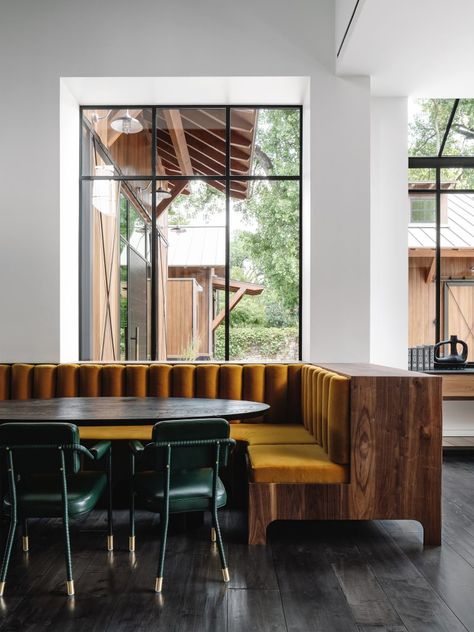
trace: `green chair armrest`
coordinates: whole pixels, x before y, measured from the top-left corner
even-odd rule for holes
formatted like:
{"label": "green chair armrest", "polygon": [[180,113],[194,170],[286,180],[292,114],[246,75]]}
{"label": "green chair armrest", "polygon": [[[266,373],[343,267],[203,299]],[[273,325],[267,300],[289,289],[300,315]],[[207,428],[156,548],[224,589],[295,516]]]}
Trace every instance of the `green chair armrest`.
{"label": "green chair armrest", "polygon": [[134,455],[136,455],[144,451],[144,445],[138,440],[133,440],[128,442],[131,450]]}
{"label": "green chair armrest", "polygon": [[111,446],[111,441],[103,440],[98,442],[88,450],[93,454],[95,460],[100,460],[107,452]]}

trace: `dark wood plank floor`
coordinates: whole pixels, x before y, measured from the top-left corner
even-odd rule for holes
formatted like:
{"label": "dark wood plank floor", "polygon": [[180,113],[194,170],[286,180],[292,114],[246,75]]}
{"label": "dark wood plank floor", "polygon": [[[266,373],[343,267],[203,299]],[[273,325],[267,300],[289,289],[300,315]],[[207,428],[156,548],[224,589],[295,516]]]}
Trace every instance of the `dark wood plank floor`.
{"label": "dark wood plank floor", "polygon": [[77,593],[74,598],[66,598],[61,524],[57,520],[34,521],[30,530],[30,554],[22,554],[19,545],[15,548],[4,599],[0,601],[0,630],[35,631],[165,631],[260,632],[456,632],[474,630],[474,454],[451,453],[445,456],[444,479],[444,527],[442,548],[422,548],[420,526],[413,522],[329,523],[278,523],[270,527],[268,547],[248,547],[245,543],[245,515],[234,511],[222,511],[222,523],[232,580],[227,587],[222,583],[217,554],[209,542],[209,523],[188,532],[171,534],[166,563],[164,591],[160,596],[152,591],[156,569],[158,521],[152,514],[138,513],[136,555],[127,552],[127,513],[117,511],[116,550],[112,555],[105,552],[105,512],[98,511],[72,527],[74,573]]}

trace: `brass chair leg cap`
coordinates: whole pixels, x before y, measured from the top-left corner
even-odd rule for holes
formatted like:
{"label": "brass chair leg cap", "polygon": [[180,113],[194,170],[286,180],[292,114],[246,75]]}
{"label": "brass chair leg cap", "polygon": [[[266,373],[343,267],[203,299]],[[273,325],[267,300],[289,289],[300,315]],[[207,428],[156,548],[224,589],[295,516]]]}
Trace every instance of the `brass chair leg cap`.
{"label": "brass chair leg cap", "polygon": [[129,550],[130,552],[134,552],[135,550],[135,536],[130,536],[129,539]]}
{"label": "brass chair leg cap", "polygon": [[68,580],[66,581],[67,587],[67,592],[68,596],[73,596],[75,593],[74,585],[74,581],[72,580]]}
{"label": "brass chair leg cap", "polygon": [[230,577],[228,568],[224,568],[222,569],[223,581],[226,582],[226,583],[230,581]]}
{"label": "brass chair leg cap", "polygon": [[162,589],[163,581],[163,577],[157,577],[155,583],[155,592],[160,593],[161,593]]}
{"label": "brass chair leg cap", "polygon": [[215,528],[211,528],[211,542],[216,542],[217,539],[216,532]]}
{"label": "brass chair leg cap", "polygon": [[29,537],[27,536],[22,536],[22,548],[23,552],[28,552],[29,550]]}
{"label": "brass chair leg cap", "polygon": [[6,582],[4,581],[2,582],[0,582],[0,597],[3,597],[5,586]]}
{"label": "brass chair leg cap", "polygon": [[114,536],[112,535],[108,535],[107,538],[107,550],[110,552],[114,550]]}

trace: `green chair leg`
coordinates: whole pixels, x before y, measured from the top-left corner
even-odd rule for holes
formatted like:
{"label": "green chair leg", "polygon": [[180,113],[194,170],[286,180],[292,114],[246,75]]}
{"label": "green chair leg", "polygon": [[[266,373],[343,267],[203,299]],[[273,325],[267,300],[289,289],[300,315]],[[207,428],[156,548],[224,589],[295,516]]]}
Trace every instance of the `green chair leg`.
{"label": "green chair leg", "polygon": [[219,553],[221,564],[223,579],[226,583],[230,581],[230,577],[226,559],[225,554],[217,513],[217,509],[213,509],[212,516],[213,529],[215,533],[216,541]]}
{"label": "green chair leg", "polygon": [[63,516],[64,541],[65,545],[66,570],[67,576],[66,586],[68,596],[73,596],[75,593],[72,571],[72,565],[71,552],[69,528],[68,501],[66,473],[64,453],[63,450],[60,450],[60,454],[61,464],[60,469],[62,481],[62,490]]}
{"label": "green chair leg", "polygon": [[159,559],[158,570],[156,579],[155,584],[155,592],[161,592],[162,590],[163,580],[164,564],[166,548],[168,528],[169,522],[169,513],[168,508],[166,508],[161,515],[161,538]]}
{"label": "green chair leg", "polygon": [[114,549],[113,526],[112,496],[112,457],[111,448],[108,449],[107,456],[107,466],[106,464],[107,472],[107,510],[108,526],[107,545],[107,549],[110,553]]}
{"label": "green chair leg", "polygon": [[135,458],[133,454],[130,454],[130,500],[129,523],[129,551],[134,553],[135,549],[135,494],[133,482],[133,478],[135,471]]}
{"label": "green chair leg", "polygon": [[0,597],[2,597],[4,592],[9,564],[17,525],[17,504],[15,478],[13,463],[13,457],[11,451],[8,451],[8,478],[11,501],[11,512],[9,530],[2,565],[0,572]]}
{"label": "green chair leg", "polygon": [[2,597],[4,592],[6,582],[6,578],[11,555],[17,524],[16,518],[12,517],[10,521],[9,531],[8,535],[3,559],[2,563],[2,567],[0,573],[0,597]]}
{"label": "green chair leg", "polygon": [[23,520],[22,527],[22,548],[23,552],[27,552],[29,551],[29,547],[28,526],[28,522],[26,518]]}

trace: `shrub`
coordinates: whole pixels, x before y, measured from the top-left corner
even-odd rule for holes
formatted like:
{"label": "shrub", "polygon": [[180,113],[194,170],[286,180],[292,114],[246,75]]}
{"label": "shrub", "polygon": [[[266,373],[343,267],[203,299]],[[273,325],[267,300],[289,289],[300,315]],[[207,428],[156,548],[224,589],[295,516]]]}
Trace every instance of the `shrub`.
{"label": "shrub", "polygon": [[[256,326],[252,327],[244,326],[236,326],[230,328],[230,359],[237,360],[284,360],[298,360],[298,327],[268,327]],[[223,360],[225,355],[225,328],[221,326],[215,331],[215,346],[214,355],[215,359]]]}

